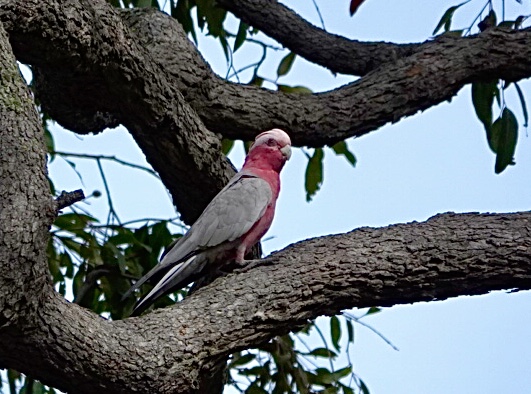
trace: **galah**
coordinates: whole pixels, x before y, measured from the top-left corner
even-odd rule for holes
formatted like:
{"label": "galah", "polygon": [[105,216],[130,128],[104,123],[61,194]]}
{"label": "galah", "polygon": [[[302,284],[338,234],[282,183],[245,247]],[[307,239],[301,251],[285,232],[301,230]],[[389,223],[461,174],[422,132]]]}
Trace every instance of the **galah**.
{"label": "galah", "polygon": [[281,129],[272,129],[258,135],[251,146],[242,168],[215,197],[188,231],[163,257],[160,263],[134,284],[123,297],[125,298],[146,282],[154,284],[153,289],[135,305],[132,316],[138,316],[159,298],[169,293],[176,291],[201,278],[207,272],[228,261],[235,261],[241,265],[244,261],[244,257],[269,229],[274,216],[275,206],[280,190],[280,181],[279,174],[285,163],[291,157],[291,142],[289,136]]}

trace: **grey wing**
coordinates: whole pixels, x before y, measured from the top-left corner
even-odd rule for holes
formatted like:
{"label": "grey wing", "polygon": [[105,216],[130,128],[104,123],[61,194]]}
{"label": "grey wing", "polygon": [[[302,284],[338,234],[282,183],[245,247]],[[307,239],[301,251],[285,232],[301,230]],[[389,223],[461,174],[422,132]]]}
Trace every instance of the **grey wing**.
{"label": "grey wing", "polygon": [[192,257],[203,251],[226,242],[234,241],[249,231],[254,224],[263,216],[272,198],[272,191],[268,183],[264,180],[255,176],[240,172],[227,185],[212,201],[187,233],[180,239],[163,258],[160,263],[134,284],[122,298],[125,299],[144,283],[156,279],[157,283],[154,289],[135,308],[135,315],[139,313],[146,308],[157,298],[174,288],[177,284],[190,283],[188,279],[198,274],[206,262],[203,258],[197,259]]}
{"label": "grey wing", "polygon": [[273,195],[271,188],[266,181],[258,177],[240,172],[229,183],[212,201],[187,233],[164,257],[161,263],[166,264],[180,260],[195,251],[208,249],[226,242],[234,241],[249,231],[254,224],[263,216],[272,199]]}

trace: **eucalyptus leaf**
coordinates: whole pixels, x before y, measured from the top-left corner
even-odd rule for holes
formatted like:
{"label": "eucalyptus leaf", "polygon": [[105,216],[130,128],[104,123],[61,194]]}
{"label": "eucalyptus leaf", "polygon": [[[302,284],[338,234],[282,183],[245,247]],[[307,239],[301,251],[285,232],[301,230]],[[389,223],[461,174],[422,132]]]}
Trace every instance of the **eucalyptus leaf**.
{"label": "eucalyptus leaf", "polygon": [[277,86],[279,91],[282,91],[286,93],[310,94],[313,94],[312,90],[306,87],[302,86],[291,86],[279,84]]}
{"label": "eucalyptus leaf", "polygon": [[490,131],[492,124],[492,106],[497,90],[498,92],[497,80],[487,82],[476,82],[472,83],[472,100],[475,111],[478,118],[483,124],[487,133],[488,139],[491,131]]}
{"label": "eucalyptus leaf", "polygon": [[349,162],[353,167],[355,166],[357,161],[356,158],[352,152],[348,149],[348,145],[345,141],[341,141],[332,146],[332,148],[337,155],[343,155]]}
{"label": "eucalyptus leaf", "polygon": [[465,4],[469,2],[471,0],[469,0],[455,6],[453,6],[446,10],[436,27],[432,34],[432,35],[436,35],[443,27],[443,25],[446,32],[450,30],[451,22],[453,15],[458,8]]}
{"label": "eucalyptus leaf", "polygon": [[240,48],[245,41],[249,27],[245,22],[241,21],[240,22],[239,27],[235,39],[233,50],[234,53]]}
{"label": "eucalyptus leaf", "polygon": [[278,77],[285,75],[288,73],[292,66],[296,56],[296,54],[292,52],[291,52],[285,56],[281,61],[278,67],[277,72]]}
{"label": "eucalyptus leaf", "polygon": [[322,185],[323,179],[323,164],[324,152],[322,148],[316,148],[312,156],[309,160],[306,170],[305,175],[305,180],[306,200],[310,202]]}
{"label": "eucalyptus leaf", "polygon": [[527,128],[528,127],[529,119],[525,98],[521,89],[519,85],[515,81],[514,85],[520,100],[522,108],[522,110],[524,118],[524,124],[523,126]]}
{"label": "eucalyptus leaf", "polygon": [[332,344],[337,351],[340,351],[340,347],[339,343],[341,336],[341,329],[340,322],[337,316],[334,316],[330,318],[330,328]]}
{"label": "eucalyptus leaf", "polygon": [[514,165],[514,155],[517,141],[518,131],[518,122],[512,111],[506,108],[502,111],[502,115],[494,123],[492,127],[492,133],[489,142],[492,149],[496,154],[495,171],[498,174],[504,171],[508,165]]}

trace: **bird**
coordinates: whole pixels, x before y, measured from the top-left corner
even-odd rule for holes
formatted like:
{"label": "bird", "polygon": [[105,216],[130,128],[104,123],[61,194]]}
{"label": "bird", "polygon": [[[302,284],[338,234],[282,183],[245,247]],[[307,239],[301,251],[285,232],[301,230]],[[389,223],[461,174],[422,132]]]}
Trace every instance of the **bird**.
{"label": "bird", "polygon": [[154,284],[150,292],[136,303],[131,316],[139,316],[160,297],[178,290],[203,277],[211,270],[215,270],[228,261],[234,261],[239,265],[245,264],[244,257],[269,229],[274,216],[276,203],[280,190],[280,172],[291,155],[291,140],[287,133],[280,129],[276,128],[257,135],[247,154],[242,168],[212,200],[186,234],[176,241],[169,251],[163,255],[160,262],[129,289],[122,298],[125,299],[146,282]]}

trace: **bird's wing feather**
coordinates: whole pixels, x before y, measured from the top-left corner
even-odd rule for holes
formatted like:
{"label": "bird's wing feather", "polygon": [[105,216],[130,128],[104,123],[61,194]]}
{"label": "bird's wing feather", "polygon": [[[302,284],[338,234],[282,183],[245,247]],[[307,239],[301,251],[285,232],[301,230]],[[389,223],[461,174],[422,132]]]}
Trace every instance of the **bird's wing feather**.
{"label": "bird's wing feather", "polygon": [[207,260],[198,256],[192,256],[181,263],[175,265],[166,272],[164,276],[160,279],[151,291],[136,304],[132,313],[131,316],[138,316],[152,304],[158,298],[170,292],[174,289],[182,288],[188,284],[182,282],[190,278],[194,281],[196,273],[200,273],[207,261]]}
{"label": "bird's wing feather", "polygon": [[[172,286],[163,286],[166,290],[180,283],[184,283],[198,268],[202,269],[204,264],[190,266],[196,260],[190,258],[198,254],[223,243],[233,241],[247,233],[251,228],[263,215],[272,199],[272,191],[268,183],[263,179],[243,171],[235,176],[218,195],[214,198],[188,232],[166,253],[160,263],[134,284],[123,297],[125,299],[144,283],[155,277],[161,277],[166,278],[166,284]],[[160,280],[157,286],[164,281]],[[168,276],[169,271],[173,273]]]}
{"label": "bird's wing feather", "polygon": [[273,197],[272,191],[268,183],[261,178],[241,172],[215,197],[185,236],[164,256],[160,264],[168,264],[181,260],[194,251],[206,250],[226,242],[231,242],[246,234],[257,221],[262,217]]}

